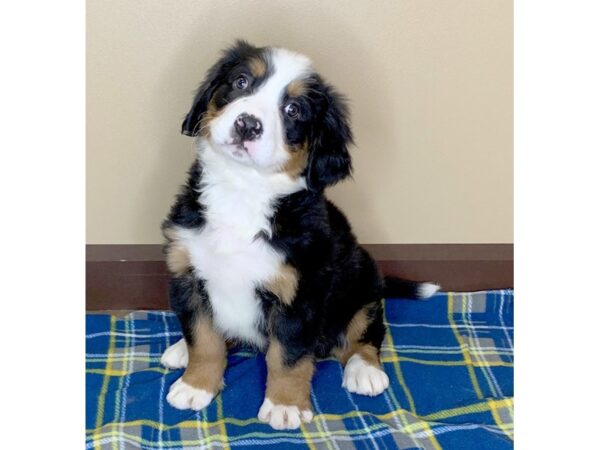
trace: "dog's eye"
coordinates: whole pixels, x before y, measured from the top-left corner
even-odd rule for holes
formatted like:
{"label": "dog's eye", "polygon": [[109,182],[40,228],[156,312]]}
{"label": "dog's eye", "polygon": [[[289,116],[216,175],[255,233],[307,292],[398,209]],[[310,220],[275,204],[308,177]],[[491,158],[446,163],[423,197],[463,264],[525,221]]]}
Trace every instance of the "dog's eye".
{"label": "dog's eye", "polygon": [[233,85],[236,89],[240,90],[244,90],[248,88],[249,82],[248,78],[246,75],[242,74],[234,81]]}
{"label": "dog's eye", "polygon": [[291,102],[285,105],[284,111],[288,117],[292,118],[296,118],[298,115],[300,111],[299,105],[295,102]]}

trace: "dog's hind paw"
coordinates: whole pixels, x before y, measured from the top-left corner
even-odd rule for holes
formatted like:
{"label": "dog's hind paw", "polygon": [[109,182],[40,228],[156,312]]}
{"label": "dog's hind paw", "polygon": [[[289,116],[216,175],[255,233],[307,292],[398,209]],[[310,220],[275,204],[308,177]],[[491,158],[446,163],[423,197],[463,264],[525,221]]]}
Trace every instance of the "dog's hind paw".
{"label": "dog's hind paw", "polygon": [[345,367],[344,371],[342,387],[344,387],[350,392],[363,395],[374,396],[381,394],[389,385],[389,379],[387,375],[381,368],[373,366],[362,359],[359,354],[354,354],[348,361]]}
{"label": "dog's hind paw", "polygon": [[188,361],[188,351],[186,341],[182,338],[176,343],[168,347],[165,351],[161,357],[160,361],[162,365],[170,369],[178,369],[187,367]]}

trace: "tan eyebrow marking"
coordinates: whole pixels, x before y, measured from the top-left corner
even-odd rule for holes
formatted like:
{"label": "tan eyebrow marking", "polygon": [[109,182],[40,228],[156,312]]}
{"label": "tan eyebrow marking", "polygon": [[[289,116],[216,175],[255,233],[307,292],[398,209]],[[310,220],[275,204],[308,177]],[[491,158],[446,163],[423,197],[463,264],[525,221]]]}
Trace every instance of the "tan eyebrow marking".
{"label": "tan eyebrow marking", "polygon": [[287,93],[290,97],[299,97],[303,95],[307,92],[307,85],[305,81],[301,79],[297,79],[288,84],[286,89]]}
{"label": "tan eyebrow marking", "polygon": [[248,64],[251,72],[254,77],[263,77],[267,71],[267,67],[266,63],[262,58],[258,57],[252,57]]}

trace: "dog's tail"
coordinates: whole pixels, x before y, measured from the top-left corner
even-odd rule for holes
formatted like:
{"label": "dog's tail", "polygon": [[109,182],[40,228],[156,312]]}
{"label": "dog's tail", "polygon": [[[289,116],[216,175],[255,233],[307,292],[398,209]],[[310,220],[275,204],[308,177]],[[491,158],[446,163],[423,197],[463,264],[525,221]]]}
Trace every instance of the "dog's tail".
{"label": "dog's tail", "polygon": [[411,281],[395,277],[386,276],[384,279],[384,298],[391,298],[423,299],[431,297],[440,289],[440,285],[429,282],[419,282]]}

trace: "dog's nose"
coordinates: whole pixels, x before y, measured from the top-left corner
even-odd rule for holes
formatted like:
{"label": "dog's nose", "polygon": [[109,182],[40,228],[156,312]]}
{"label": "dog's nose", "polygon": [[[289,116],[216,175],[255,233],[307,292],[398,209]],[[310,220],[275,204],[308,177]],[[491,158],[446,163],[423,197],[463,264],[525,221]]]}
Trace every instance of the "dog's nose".
{"label": "dog's nose", "polygon": [[260,120],[254,116],[246,113],[241,113],[236,119],[234,123],[234,128],[236,132],[242,140],[253,140],[258,138],[262,133],[263,129],[262,124]]}

